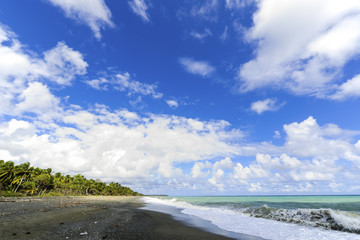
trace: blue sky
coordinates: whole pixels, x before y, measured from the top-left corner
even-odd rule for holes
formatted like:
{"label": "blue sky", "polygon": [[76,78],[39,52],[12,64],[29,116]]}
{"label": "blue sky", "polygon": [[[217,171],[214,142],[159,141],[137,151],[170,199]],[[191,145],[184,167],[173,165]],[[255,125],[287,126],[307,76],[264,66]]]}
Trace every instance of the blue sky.
{"label": "blue sky", "polygon": [[359,106],[360,88],[359,56],[360,50],[360,5],[359,1],[317,0],[308,1],[292,0],[231,0],[177,1],[141,0],[115,1],[93,0],[36,0],[18,1],[2,0],[0,4],[0,158],[20,163],[28,161],[34,165],[69,174],[82,174],[87,177],[107,181],[117,181],[145,194],[189,195],[230,194],[359,194],[360,150]]}

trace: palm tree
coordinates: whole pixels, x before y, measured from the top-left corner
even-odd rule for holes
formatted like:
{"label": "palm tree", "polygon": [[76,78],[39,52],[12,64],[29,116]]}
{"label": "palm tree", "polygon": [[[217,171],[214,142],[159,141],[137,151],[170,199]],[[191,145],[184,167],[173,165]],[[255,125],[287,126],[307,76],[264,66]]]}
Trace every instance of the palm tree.
{"label": "palm tree", "polygon": [[15,177],[15,169],[14,162],[10,161],[5,162],[2,160],[1,159],[0,166],[0,182],[3,184],[4,188],[7,187],[11,186],[11,184],[13,180]]}
{"label": "palm tree", "polygon": [[27,162],[15,167],[15,177],[11,184],[17,184],[17,186],[14,192],[18,192],[17,191],[22,183],[24,182],[26,178],[29,178],[31,174],[30,168],[30,164],[31,163]]}
{"label": "palm tree", "polygon": [[38,187],[37,189],[35,182],[31,181],[26,181],[22,186],[24,192],[28,195],[33,195],[38,191]]}

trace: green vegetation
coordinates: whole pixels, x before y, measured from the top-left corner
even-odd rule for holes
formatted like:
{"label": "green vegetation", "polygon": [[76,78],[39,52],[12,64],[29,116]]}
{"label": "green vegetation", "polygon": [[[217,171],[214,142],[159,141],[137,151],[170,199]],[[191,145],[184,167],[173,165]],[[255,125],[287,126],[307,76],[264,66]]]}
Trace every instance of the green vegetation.
{"label": "green vegetation", "polygon": [[51,168],[45,169],[30,167],[30,163],[24,163],[16,166],[13,161],[8,161],[0,160],[0,196],[53,196],[76,195],[101,195],[120,196],[118,195],[127,196],[135,196],[142,195],[126,187],[124,187],[117,183],[112,182],[107,184],[99,180],[87,179],[80,174],[73,176],[63,174],[58,172],[53,174]]}

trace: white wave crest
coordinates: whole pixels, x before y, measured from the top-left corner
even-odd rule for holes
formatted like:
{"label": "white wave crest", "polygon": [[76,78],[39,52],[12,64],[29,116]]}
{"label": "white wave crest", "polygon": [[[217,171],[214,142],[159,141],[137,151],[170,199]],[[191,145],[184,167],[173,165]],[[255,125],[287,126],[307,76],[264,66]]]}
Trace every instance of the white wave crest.
{"label": "white wave crest", "polygon": [[[170,199],[161,199],[149,197],[142,198],[145,203],[154,204],[161,204],[178,208],[185,214],[196,216],[209,221],[221,228],[225,230],[240,233],[261,237],[266,239],[281,240],[285,239],[292,240],[301,240],[305,239],[310,240],[326,240],[330,239],[335,240],[360,240],[360,236],[359,234],[329,230],[296,224],[278,221],[276,221],[269,219],[252,217],[242,212],[244,210],[233,210],[223,206],[211,207],[193,205],[184,201],[177,200],[176,198]],[[354,225],[357,226],[358,222],[354,222],[350,215],[348,219],[347,217],[334,211],[332,214],[333,218],[345,225],[350,226]]]}
{"label": "white wave crest", "polygon": [[329,209],[279,209],[271,208],[265,205],[259,208],[248,208],[243,210],[242,212],[252,217],[270,219],[283,222],[293,223],[305,225],[315,227],[322,227],[328,229],[336,230],[354,233],[360,233],[360,215],[357,213],[341,211]]}

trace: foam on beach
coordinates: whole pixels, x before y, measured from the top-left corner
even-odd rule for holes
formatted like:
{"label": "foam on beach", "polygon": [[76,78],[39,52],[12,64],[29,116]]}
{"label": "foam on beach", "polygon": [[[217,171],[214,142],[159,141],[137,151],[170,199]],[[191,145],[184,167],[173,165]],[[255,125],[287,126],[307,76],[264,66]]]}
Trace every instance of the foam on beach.
{"label": "foam on beach", "polygon": [[[268,219],[246,213],[244,209],[231,209],[222,205],[216,206],[203,206],[195,205],[175,199],[162,199],[147,197],[141,198],[145,203],[171,206],[180,209],[183,214],[199,217],[209,221],[220,228],[229,231],[256,236],[267,239],[282,239],[301,240],[305,239],[312,240],[326,240],[330,239],[337,240],[360,240],[360,235],[355,233],[344,232],[325,229],[324,227],[317,227],[285,222],[274,219]],[[332,214],[333,218],[338,220],[350,228],[357,228],[359,223],[359,219],[344,215],[343,213],[330,210],[316,210],[318,215],[321,213],[324,214]],[[303,212],[297,212],[294,216],[304,215],[306,220],[306,213],[311,217],[311,210],[303,210]],[[288,210],[284,216],[289,218],[294,214],[292,211]]]}

